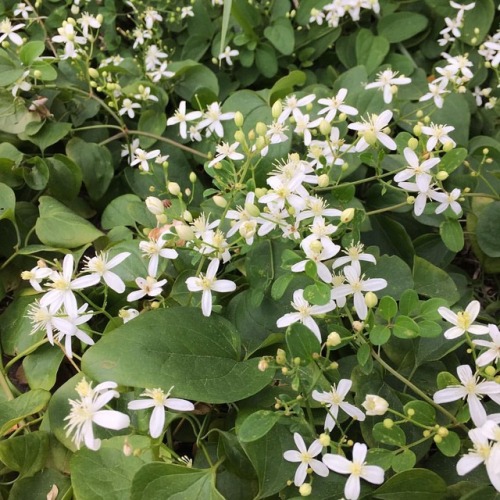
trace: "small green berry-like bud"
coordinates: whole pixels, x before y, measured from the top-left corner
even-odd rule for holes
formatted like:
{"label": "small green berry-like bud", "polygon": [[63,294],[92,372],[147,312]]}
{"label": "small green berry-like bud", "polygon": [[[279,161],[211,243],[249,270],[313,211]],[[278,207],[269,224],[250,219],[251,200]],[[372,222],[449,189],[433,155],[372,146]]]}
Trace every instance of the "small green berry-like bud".
{"label": "small green berry-like bud", "polygon": [[443,151],[448,152],[454,149],[454,145],[452,141],[448,141],[444,144],[443,149]]}
{"label": "small green berry-like bud", "polygon": [[329,176],[326,174],[320,174],[322,175],[318,176],[318,187],[322,187],[320,188],[327,187],[329,184]]}
{"label": "small green berry-like bud", "polygon": [[340,335],[336,332],[331,332],[328,336],[327,338],[326,345],[330,347],[334,347],[338,345],[342,342]]}
{"label": "small green berry-like bud", "polygon": [[280,115],[282,112],[283,108],[282,103],[280,99],[276,100],[278,101],[275,101],[272,107],[272,115],[273,119],[277,119]]}
{"label": "small green berry-like bud", "polygon": [[299,488],[299,492],[301,496],[310,496],[312,491],[312,487],[310,483],[303,483]]}
{"label": "small green berry-like bud", "polygon": [[277,349],[277,353],[275,359],[276,359],[276,363],[280,365],[284,365],[286,362],[286,352],[282,349]]}
{"label": "small green berry-like bud", "polygon": [[327,136],[330,134],[331,130],[331,125],[327,120],[323,119],[320,123],[319,126],[319,130],[322,135]]}
{"label": "small green berry-like bud", "polygon": [[242,127],[242,126],[244,122],[244,118],[243,114],[239,111],[238,110],[235,114],[234,118],[234,122],[237,127]]}
{"label": "small green berry-like bud", "polygon": [[258,135],[263,136],[265,135],[267,131],[267,127],[265,123],[262,122],[258,122],[256,125],[255,129]]}
{"label": "small green berry-like bud", "polygon": [[227,205],[227,201],[223,197],[219,195],[215,195],[212,199],[217,206],[221,208],[225,208]]}
{"label": "small green berry-like bud", "polygon": [[436,175],[436,177],[439,181],[443,181],[446,180],[449,176],[449,175],[446,171],[442,170],[443,171],[439,171]]}
{"label": "small green berry-like bud", "polygon": [[245,141],[245,133],[241,130],[237,130],[234,134],[234,138],[237,142],[241,143]]}
{"label": "small green berry-like bud", "polygon": [[383,420],[383,424],[387,429],[391,429],[394,425],[394,421],[390,418],[387,418]]}
{"label": "small green berry-like bud", "polygon": [[413,137],[408,140],[408,147],[412,149],[412,150],[416,150],[419,144],[418,139],[417,139]]}
{"label": "small green berry-like bud", "polygon": [[197,175],[193,172],[192,171],[189,175],[189,179],[191,183],[195,183],[197,179]]}
{"label": "small green berry-like bud", "polygon": [[368,308],[372,309],[373,308],[377,305],[378,301],[378,299],[377,295],[373,292],[370,291],[366,293],[365,298],[365,302]]}
{"label": "small green berry-like bud", "polygon": [[413,132],[417,137],[421,136],[422,132],[422,129],[420,124],[418,122],[413,128]]}

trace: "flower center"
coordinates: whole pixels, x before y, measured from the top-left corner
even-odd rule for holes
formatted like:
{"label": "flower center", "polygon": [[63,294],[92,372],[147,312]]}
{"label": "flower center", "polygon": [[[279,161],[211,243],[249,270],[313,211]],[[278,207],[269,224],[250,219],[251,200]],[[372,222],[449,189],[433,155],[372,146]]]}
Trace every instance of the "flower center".
{"label": "flower center", "polygon": [[469,313],[465,311],[463,311],[457,313],[457,326],[465,330],[469,328],[471,323],[471,319]]}

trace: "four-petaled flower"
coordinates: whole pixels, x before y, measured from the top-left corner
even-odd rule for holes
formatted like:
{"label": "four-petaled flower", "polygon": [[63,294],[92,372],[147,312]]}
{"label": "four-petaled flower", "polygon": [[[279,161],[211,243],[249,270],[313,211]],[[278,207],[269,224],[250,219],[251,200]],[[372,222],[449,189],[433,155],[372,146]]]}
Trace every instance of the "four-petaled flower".
{"label": "four-petaled flower", "polygon": [[473,324],[480,311],[480,301],[474,300],[467,306],[465,310],[456,313],[445,307],[439,307],[438,312],[443,318],[454,326],[444,332],[444,337],[447,339],[454,339],[466,333],[466,332],[477,335],[487,334],[489,331],[488,327],[483,325]]}

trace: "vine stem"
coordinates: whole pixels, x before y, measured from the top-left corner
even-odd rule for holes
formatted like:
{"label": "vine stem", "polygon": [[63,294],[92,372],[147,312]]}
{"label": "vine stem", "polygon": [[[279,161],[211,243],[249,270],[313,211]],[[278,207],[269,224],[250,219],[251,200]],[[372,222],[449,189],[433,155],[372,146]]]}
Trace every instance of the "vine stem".
{"label": "vine stem", "polygon": [[424,400],[435,408],[444,415],[451,420],[453,424],[457,426],[466,432],[470,431],[466,426],[458,422],[455,417],[447,410],[440,405],[434,402],[435,401],[431,398],[387,363],[371,348],[371,354],[374,359],[389,372]]}
{"label": "vine stem", "polygon": [[15,398],[11,390],[7,381],[6,376],[3,369],[1,369],[0,372],[0,386],[8,401],[15,399]]}

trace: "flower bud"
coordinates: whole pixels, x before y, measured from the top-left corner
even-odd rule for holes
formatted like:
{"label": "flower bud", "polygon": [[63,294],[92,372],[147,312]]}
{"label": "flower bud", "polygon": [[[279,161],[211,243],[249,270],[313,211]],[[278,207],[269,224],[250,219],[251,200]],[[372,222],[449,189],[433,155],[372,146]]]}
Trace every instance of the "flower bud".
{"label": "flower bud", "polygon": [[415,197],[413,196],[408,196],[406,201],[407,203],[407,204],[411,205],[415,203]]}
{"label": "flower bud", "polygon": [[265,193],[266,195],[268,190],[265,188],[256,188],[255,191],[256,198],[258,199],[265,195]]}
{"label": "flower bud", "polygon": [[175,226],[175,230],[180,239],[186,241],[192,241],[194,238],[194,233],[191,227],[187,225],[183,224],[180,224]]}
{"label": "flower bud", "polygon": [[236,141],[240,143],[244,143],[245,139],[245,133],[241,130],[237,130],[234,134],[234,138]]}
{"label": "flower bud", "polygon": [[442,181],[446,180],[449,176],[449,175],[446,171],[442,170],[443,171],[439,171],[436,175],[436,179],[440,181]]}
{"label": "flower bud", "polygon": [[189,175],[189,181],[194,184],[195,183],[197,179],[197,175],[193,172],[192,171]]}
{"label": "flower bud", "polygon": [[421,118],[424,116],[424,112],[422,110],[418,110],[416,114],[416,117],[420,119]]}
{"label": "flower bud", "polygon": [[158,198],[156,197],[150,196],[146,198],[145,202],[148,209],[152,214],[156,215],[160,215],[164,213],[165,208],[162,201]]}
{"label": "flower bud", "polygon": [[366,415],[371,416],[378,416],[383,415],[386,413],[389,406],[388,402],[383,398],[379,396],[375,395],[367,394],[365,400],[362,404],[366,411]]}
{"label": "flower bud", "polygon": [[243,114],[239,111],[237,111],[234,116],[234,122],[237,127],[242,127],[242,126],[244,122],[244,118]]}
{"label": "flower bud", "polygon": [[489,149],[487,148],[483,148],[482,153],[482,154],[486,156],[487,155],[489,154]]}
{"label": "flower bud", "polygon": [[422,127],[420,123],[418,123],[413,127],[413,131],[414,135],[418,137],[422,135]]}
{"label": "flower bud", "polygon": [[354,217],[355,213],[355,208],[350,207],[352,208],[348,208],[343,211],[340,217],[341,222],[345,224],[346,224],[352,221]]}
{"label": "flower bud", "polygon": [[133,449],[127,439],[125,439],[122,450],[123,450],[123,454],[128,457],[129,455],[130,457],[133,453]]}
{"label": "flower bud", "polygon": [[451,141],[447,141],[443,146],[443,151],[448,152],[454,149],[454,143]]}
{"label": "flower bud", "polygon": [[346,121],[347,117],[347,114],[345,113],[341,113],[338,115],[338,119],[341,123],[342,122]]}
{"label": "flower bud", "polygon": [[257,225],[256,221],[252,220],[248,221],[246,221],[242,223],[239,229],[239,233],[243,238],[248,239],[252,238],[255,234],[257,229]]}
{"label": "flower bud", "polygon": [[264,372],[268,369],[269,365],[268,361],[264,358],[263,358],[259,361],[258,366],[258,370],[262,372]]}
{"label": "flower bud", "polygon": [[485,368],[485,374],[490,377],[491,377],[495,376],[496,372],[496,371],[495,367],[490,365]]}
{"label": "flower bud", "polygon": [[283,108],[282,103],[280,99],[276,100],[278,101],[275,101],[272,107],[272,116],[274,120],[278,119],[278,118],[282,112]]}
{"label": "flower bud", "polygon": [[159,224],[166,224],[168,221],[168,216],[167,218],[166,214],[161,214],[159,215],[155,215],[156,219]]}
{"label": "flower bud", "polygon": [[322,135],[327,136],[330,134],[331,130],[331,124],[326,120],[324,119],[320,122],[319,126],[319,130]]}
{"label": "flower bud", "polygon": [[375,132],[371,131],[366,131],[359,134],[365,139],[365,141],[370,145],[375,145],[377,141],[377,138]]}
{"label": "flower bud", "polygon": [[374,308],[377,304],[378,303],[378,299],[377,295],[373,292],[370,291],[366,293],[365,298],[365,303],[369,309],[370,309]]}
{"label": "flower bud", "polygon": [[311,495],[312,489],[312,487],[310,483],[303,483],[299,488],[299,492],[301,496],[307,496]]}
{"label": "flower bud", "polygon": [[328,433],[322,433],[319,437],[319,442],[321,443],[323,447],[327,447],[330,446],[331,442],[331,439]]}
{"label": "flower bud", "polygon": [[364,327],[364,323],[361,321],[353,321],[352,326],[355,332],[360,332],[362,331]]}
{"label": "flower bud", "polygon": [[258,122],[255,127],[256,132],[258,135],[263,136],[265,135],[267,131],[267,127],[265,123],[261,122]]}
{"label": "flower bud", "polygon": [[255,131],[256,130],[252,129],[248,132],[248,138],[252,143],[255,139]]}
{"label": "flower bud", "polygon": [[277,351],[276,358],[275,356],[276,362],[276,363],[280,365],[284,365],[286,362],[286,352],[282,349],[278,348]]}
{"label": "flower bud", "polygon": [[330,177],[326,174],[321,174],[323,175],[318,176],[318,187],[319,187],[323,188],[328,186],[330,181],[329,178]]}
{"label": "flower bud", "polygon": [[328,335],[327,339],[326,344],[329,347],[334,347],[338,345],[342,342],[342,340],[338,332],[332,332]]}
{"label": "flower bud", "polygon": [[252,217],[257,217],[260,215],[260,211],[258,207],[255,205],[250,203],[246,203],[244,207],[245,211]]}
{"label": "flower bud", "polygon": [[193,218],[191,212],[187,210],[185,210],[182,215],[183,219],[187,222],[189,223],[193,221]]}
{"label": "flower bud", "polygon": [[323,251],[323,246],[320,240],[315,240],[310,243],[309,247],[311,251],[317,254],[321,253],[322,249]]}
{"label": "flower bud", "polygon": [[88,71],[89,76],[92,78],[97,79],[99,76],[99,72],[94,68],[89,68]]}
{"label": "flower bud", "polygon": [[437,431],[439,436],[443,437],[447,437],[449,434],[449,432],[447,428],[445,427],[439,427],[438,431]]}
{"label": "flower bud", "polygon": [[178,183],[174,182],[168,182],[167,187],[168,190],[170,194],[174,196],[178,196],[181,192],[181,189]]}
{"label": "flower bud", "polygon": [[219,195],[216,195],[212,197],[212,199],[217,206],[221,208],[225,208],[227,205],[227,201],[223,197]]}
{"label": "flower bud", "polygon": [[434,442],[437,444],[441,443],[443,439],[440,435],[439,436],[438,434],[433,437]]}
{"label": "flower bud", "polygon": [[416,150],[418,146],[419,142],[418,141],[416,138],[413,137],[408,140],[408,147],[412,149],[412,150]]}
{"label": "flower bud", "polygon": [[383,425],[388,429],[392,428],[394,425],[394,421],[392,419],[388,418],[387,418],[383,420]]}

